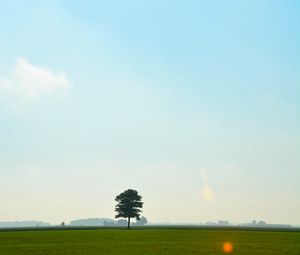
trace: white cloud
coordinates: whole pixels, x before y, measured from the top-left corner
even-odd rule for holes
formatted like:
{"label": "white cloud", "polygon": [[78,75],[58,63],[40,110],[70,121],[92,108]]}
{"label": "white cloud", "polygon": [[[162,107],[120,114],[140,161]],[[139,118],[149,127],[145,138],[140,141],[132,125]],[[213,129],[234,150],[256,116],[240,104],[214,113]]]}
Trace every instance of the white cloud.
{"label": "white cloud", "polygon": [[13,104],[21,104],[25,102],[32,102],[47,95],[51,95],[55,93],[60,92],[69,88],[70,86],[70,82],[67,77],[66,73],[62,72],[55,73],[48,69],[43,67],[36,66],[32,64],[22,57],[16,60],[16,65],[12,73],[5,77],[0,76],[0,93],[6,95],[14,100]]}

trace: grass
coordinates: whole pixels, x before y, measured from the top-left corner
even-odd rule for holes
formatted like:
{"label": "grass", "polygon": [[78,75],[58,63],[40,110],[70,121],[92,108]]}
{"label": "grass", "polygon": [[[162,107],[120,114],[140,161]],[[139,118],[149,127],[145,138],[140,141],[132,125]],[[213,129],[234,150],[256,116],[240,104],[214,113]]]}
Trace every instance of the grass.
{"label": "grass", "polygon": [[224,254],[222,247],[223,243],[227,241],[232,243],[234,247],[232,254],[239,254],[244,255],[253,254],[257,255],[262,254],[266,255],[287,254],[300,254],[300,232],[283,232],[261,231],[234,230],[168,229],[152,229],[130,230],[131,231],[116,229],[99,229],[97,230],[63,230],[41,231],[14,231],[0,232],[0,255],[60,255],[79,254],[83,255],[87,254],[92,255],[97,254],[106,255],[162,255],[217,254]]}

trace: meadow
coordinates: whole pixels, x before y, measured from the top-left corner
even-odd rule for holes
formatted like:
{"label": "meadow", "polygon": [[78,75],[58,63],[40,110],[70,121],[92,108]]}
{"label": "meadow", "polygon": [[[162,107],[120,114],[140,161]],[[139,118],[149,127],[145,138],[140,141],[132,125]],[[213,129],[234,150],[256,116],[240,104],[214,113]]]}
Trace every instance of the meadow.
{"label": "meadow", "polygon": [[139,229],[128,230],[118,229],[100,229],[78,230],[16,231],[0,231],[0,255],[62,255],[77,254],[86,255],[102,254],[113,255],[167,255],[212,254],[226,254],[223,248],[223,244],[227,242],[231,243],[233,248],[232,254],[250,255],[251,254],[273,255],[280,254],[300,254],[300,232],[242,230],[188,229]]}

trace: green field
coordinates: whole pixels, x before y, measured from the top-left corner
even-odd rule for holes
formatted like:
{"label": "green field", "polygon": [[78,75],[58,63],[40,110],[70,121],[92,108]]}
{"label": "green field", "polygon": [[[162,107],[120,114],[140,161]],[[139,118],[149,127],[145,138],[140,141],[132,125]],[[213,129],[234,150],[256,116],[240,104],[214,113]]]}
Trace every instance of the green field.
{"label": "green field", "polygon": [[202,230],[166,229],[151,229],[129,230],[131,231],[116,229],[99,229],[97,230],[62,230],[40,231],[14,231],[0,232],[0,255],[49,255],[90,254],[141,255],[156,255],[163,254],[174,255],[203,254],[224,254],[222,247],[223,243],[227,241],[232,243],[234,248],[232,254],[260,254],[264,255],[289,254],[300,254],[300,232],[280,232],[236,230]]}

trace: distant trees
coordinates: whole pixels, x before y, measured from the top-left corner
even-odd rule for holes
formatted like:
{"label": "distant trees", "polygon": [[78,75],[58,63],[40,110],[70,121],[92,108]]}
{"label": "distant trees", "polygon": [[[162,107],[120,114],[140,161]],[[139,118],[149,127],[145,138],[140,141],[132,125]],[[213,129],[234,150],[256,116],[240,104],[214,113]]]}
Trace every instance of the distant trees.
{"label": "distant trees", "polygon": [[143,207],[142,196],[140,196],[136,190],[128,189],[123,192],[117,196],[116,196],[115,200],[117,204],[115,208],[116,214],[115,218],[123,218],[127,219],[128,227],[129,230],[130,228],[130,219],[132,218],[136,218],[136,220],[140,220],[140,213],[142,212],[141,209]]}
{"label": "distant trees", "polygon": [[148,222],[146,217],[142,216],[142,218],[141,216],[139,221],[138,219],[134,225],[137,226],[143,226],[147,224],[147,222]]}

